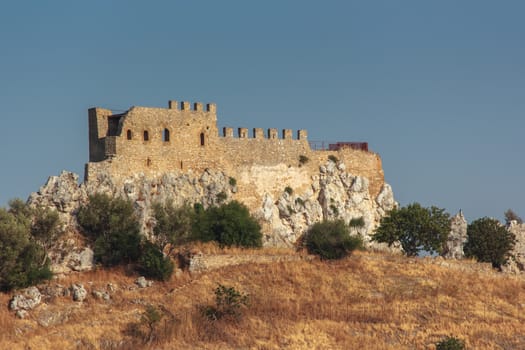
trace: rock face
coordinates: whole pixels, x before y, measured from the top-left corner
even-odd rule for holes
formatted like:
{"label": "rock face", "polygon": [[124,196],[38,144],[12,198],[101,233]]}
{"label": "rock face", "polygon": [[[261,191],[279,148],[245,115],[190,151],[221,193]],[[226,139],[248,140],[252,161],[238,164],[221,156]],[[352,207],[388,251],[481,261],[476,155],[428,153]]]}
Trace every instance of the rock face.
{"label": "rock face", "polygon": [[[368,179],[350,174],[342,162],[328,161],[313,175],[300,168],[282,166],[272,167],[254,167],[238,172],[240,180],[234,181],[226,172],[207,169],[199,174],[189,173],[164,173],[149,178],[140,173],[130,177],[115,179],[102,170],[88,180],[80,184],[78,175],[64,171],[58,176],[52,176],[40,190],[29,197],[28,204],[34,206],[38,205],[56,208],[68,231],[79,231],[75,217],[79,207],[88,202],[88,196],[97,193],[103,193],[113,196],[120,196],[133,202],[145,235],[150,236],[155,222],[151,215],[152,204],[156,202],[166,203],[171,201],[175,205],[202,203],[204,207],[218,204],[223,200],[237,200],[246,204],[254,216],[260,221],[264,236],[264,246],[291,246],[313,223],[326,219],[342,219],[348,222],[353,219],[363,218],[364,226],[354,229],[355,233],[361,234],[367,242],[382,216],[396,205],[391,187],[385,183],[375,198],[371,196]],[[73,253],[67,254],[67,259],[54,259],[53,262],[74,270],[80,271],[92,268],[92,251],[76,246]],[[290,186],[283,185],[281,181],[286,181]]]}
{"label": "rock face", "polygon": [[516,221],[511,221],[507,228],[509,231],[515,235],[516,241],[515,245],[511,253],[511,258],[508,263],[507,269],[514,272],[525,271],[525,223],[521,223],[521,224]]}
{"label": "rock face", "polygon": [[73,298],[74,302],[75,301],[81,302],[85,300],[87,296],[87,292],[83,285],[81,284],[73,284],[71,287]]}
{"label": "rock face", "polygon": [[446,243],[446,249],[444,257],[450,259],[460,259],[464,257],[463,247],[466,242],[467,238],[467,222],[461,210],[456,215],[451,218],[451,228],[450,233],[448,239]]}
{"label": "rock face", "polygon": [[14,296],[11,300],[9,304],[9,308],[14,311],[25,310],[30,310],[36,307],[41,301],[42,296],[38,288],[34,287],[30,287],[22,291],[22,293]]}

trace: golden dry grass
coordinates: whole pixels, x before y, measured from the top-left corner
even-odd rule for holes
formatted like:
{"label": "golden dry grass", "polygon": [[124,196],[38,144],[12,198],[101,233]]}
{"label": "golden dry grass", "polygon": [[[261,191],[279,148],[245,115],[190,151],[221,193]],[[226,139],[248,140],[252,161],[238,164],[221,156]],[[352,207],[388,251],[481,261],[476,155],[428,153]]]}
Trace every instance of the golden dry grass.
{"label": "golden dry grass", "polygon": [[[307,261],[301,260],[268,264],[244,264],[193,275],[185,273],[165,283],[156,283],[148,289],[129,289],[136,277],[127,275],[123,269],[72,275],[51,283],[67,284],[80,282],[90,289],[104,288],[110,282],[118,287],[110,303],[89,298],[84,303],[76,303],[65,297],[59,297],[33,311],[28,319],[20,320],[4,309],[0,314],[0,348],[19,349],[121,349],[142,348],[167,349],[435,349],[434,344],[445,336],[450,335],[465,339],[468,349],[525,349],[525,280],[520,277],[504,275],[482,268],[472,262],[448,262],[443,266],[431,259],[414,259],[379,253],[359,252],[346,259],[336,262]],[[231,320],[207,321],[199,312],[198,307],[212,303],[217,282],[250,294],[251,303],[239,321]],[[147,304],[151,304],[177,319],[172,322],[167,315],[156,329],[157,338],[149,344],[143,344],[141,336],[129,334],[129,324],[138,324]],[[42,308],[68,315],[67,321],[48,327],[38,326],[37,317]],[[0,294],[0,303],[7,304],[9,296]],[[247,254],[240,249],[236,254]],[[220,253],[210,248],[210,253]]]}

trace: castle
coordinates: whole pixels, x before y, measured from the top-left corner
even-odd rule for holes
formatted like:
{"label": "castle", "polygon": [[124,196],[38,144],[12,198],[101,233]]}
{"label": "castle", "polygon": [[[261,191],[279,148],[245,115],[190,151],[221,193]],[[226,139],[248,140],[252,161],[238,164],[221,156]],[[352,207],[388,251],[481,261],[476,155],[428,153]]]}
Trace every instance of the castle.
{"label": "castle", "polygon": [[370,194],[375,197],[385,182],[380,157],[366,148],[357,149],[351,144],[342,143],[331,145],[328,150],[314,150],[309,146],[307,130],[298,130],[295,138],[291,129],[286,129],[279,133],[277,129],[268,129],[254,128],[251,138],[247,128],[238,128],[236,137],[233,128],[224,127],[220,136],[217,124],[216,104],[196,103],[169,101],[168,108],[134,107],[123,113],[115,114],[110,110],[101,108],[91,108],[88,113],[89,123],[89,161],[86,165],[84,180],[88,181],[102,169],[115,178],[123,178],[139,173],[149,176],[169,172],[201,172],[208,168],[223,171],[234,176],[251,167],[273,167],[282,166],[300,168],[305,177],[318,172],[320,165],[327,161],[330,155],[337,157],[352,174],[367,177],[370,182]]}

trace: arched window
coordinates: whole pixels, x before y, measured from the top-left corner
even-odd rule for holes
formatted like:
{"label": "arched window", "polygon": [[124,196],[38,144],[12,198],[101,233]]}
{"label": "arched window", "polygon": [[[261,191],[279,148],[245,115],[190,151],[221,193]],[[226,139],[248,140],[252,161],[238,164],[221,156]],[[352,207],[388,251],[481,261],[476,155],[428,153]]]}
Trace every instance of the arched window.
{"label": "arched window", "polygon": [[162,137],[163,142],[169,142],[170,140],[170,133],[168,129],[166,127],[163,132]]}
{"label": "arched window", "polygon": [[201,133],[200,136],[200,142],[201,146],[204,146],[205,144],[205,137],[204,133]]}
{"label": "arched window", "polygon": [[131,140],[132,138],[132,131],[128,129],[127,132],[127,140]]}
{"label": "arched window", "polygon": [[149,141],[149,134],[147,130],[145,130],[143,134],[143,137],[144,141]]}

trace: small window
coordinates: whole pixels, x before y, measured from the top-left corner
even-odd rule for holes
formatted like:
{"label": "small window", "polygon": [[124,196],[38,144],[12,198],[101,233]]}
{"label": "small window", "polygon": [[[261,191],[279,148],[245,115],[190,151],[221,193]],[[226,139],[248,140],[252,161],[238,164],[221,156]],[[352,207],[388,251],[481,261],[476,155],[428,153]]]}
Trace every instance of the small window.
{"label": "small window", "polygon": [[200,136],[200,142],[201,146],[204,146],[205,144],[205,137],[204,133],[201,133]]}
{"label": "small window", "polygon": [[127,130],[127,140],[131,140],[132,138],[132,132],[131,130]]}
{"label": "small window", "polygon": [[170,133],[168,129],[167,128],[163,130],[162,138],[163,142],[169,142],[170,140]]}
{"label": "small window", "polygon": [[149,141],[149,134],[147,130],[145,130],[143,136],[144,141]]}

